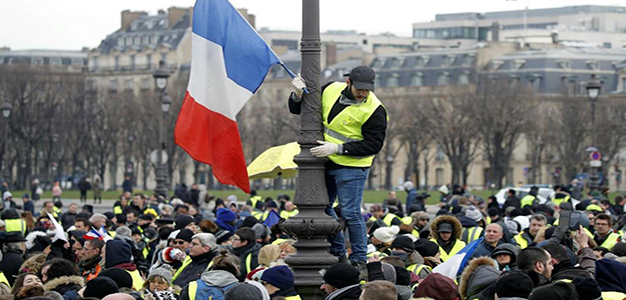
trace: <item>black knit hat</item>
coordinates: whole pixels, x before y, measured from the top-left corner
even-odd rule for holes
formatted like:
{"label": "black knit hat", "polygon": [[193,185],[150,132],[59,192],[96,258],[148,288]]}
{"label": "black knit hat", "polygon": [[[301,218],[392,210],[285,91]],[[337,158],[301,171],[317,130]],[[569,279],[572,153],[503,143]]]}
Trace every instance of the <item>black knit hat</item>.
{"label": "black knit hat", "polygon": [[358,283],[360,274],[358,270],[354,267],[348,264],[344,263],[338,263],[331,266],[326,272],[323,276],[324,282],[338,289],[353,285]]}
{"label": "black knit hat", "polygon": [[413,242],[410,237],[404,236],[399,236],[395,238],[391,245],[391,249],[396,248],[402,249],[403,250],[409,253],[412,253],[415,249]]}
{"label": "black knit hat", "polygon": [[532,291],[528,298],[530,300],[542,300],[546,299],[555,300],[578,300],[579,298],[578,294],[575,287],[572,283],[557,281],[557,282],[550,284],[545,285],[538,287]]}
{"label": "black knit hat", "polygon": [[196,221],[195,220],[193,217],[192,217],[188,215],[178,215],[175,220],[175,230],[183,229],[184,228],[189,224]]}
{"label": "black knit hat", "polygon": [[266,282],[282,290],[286,290],[294,286],[294,276],[292,272],[288,266],[282,265],[278,265],[280,266],[275,266],[268,269],[264,270],[261,276],[261,280]]}
{"label": "black knit hat", "polygon": [[219,231],[215,234],[216,242],[218,245],[226,241],[231,237],[235,234],[234,233],[230,231],[226,230],[222,230],[220,231]]}
{"label": "black knit hat", "polygon": [[406,286],[410,285],[411,281],[411,272],[404,268],[405,267],[394,266],[396,273],[396,285],[402,285]]}
{"label": "black knit hat", "polygon": [[518,270],[515,270],[504,273],[496,282],[496,292],[499,298],[508,297],[517,297],[526,299],[531,292],[534,286],[533,282],[529,276],[523,272]]}
{"label": "black knit hat", "polygon": [[414,242],[414,244],[415,250],[423,257],[434,257],[437,253],[439,250],[439,246],[435,243],[429,240],[424,238],[421,238]]}
{"label": "black knit hat", "polygon": [[576,277],[572,282],[575,286],[580,299],[598,300],[602,299],[602,292],[599,287],[597,282],[594,279],[581,277]]}
{"label": "black knit hat", "polygon": [[116,283],[119,288],[132,288],[133,280],[131,276],[128,272],[123,269],[119,268],[112,268],[105,270],[100,273],[97,278],[103,277],[107,277],[111,279]]}
{"label": "black knit hat", "polygon": [[176,235],[176,239],[180,239],[189,242],[191,242],[192,238],[194,234],[193,231],[192,231],[188,229],[183,229]]}
{"label": "black knit hat", "polygon": [[263,295],[260,289],[251,284],[244,282],[242,283],[237,283],[229,289],[224,295],[224,299],[252,300],[263,299]]}
{"label": "black knit hat", "polygon": [[91,297],[101,299],[110,294],[117,293],[119,290],[117,283],[112,279],[108,277],[104,276],[102,277],[98,277],[88,281],[82,296],[86,298]]}

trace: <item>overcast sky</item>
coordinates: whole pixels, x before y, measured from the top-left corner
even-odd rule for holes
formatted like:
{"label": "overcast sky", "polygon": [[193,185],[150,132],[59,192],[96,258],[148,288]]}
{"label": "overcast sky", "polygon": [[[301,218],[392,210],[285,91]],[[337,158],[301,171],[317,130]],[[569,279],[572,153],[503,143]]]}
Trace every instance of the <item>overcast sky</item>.
{"label": "overcast sky", "polygon": [[[78,50],[83,47],[96,48],[102,39],[120,27],[120,12],[125,9],[146,11],[151,14],[171,6],[193,6],[196,0],[102,0],[98,1],[74,0],[0,0],[0,46],[8,46],[14,50],[29,49],[59,49]],[[516,1],[494,0],[469,1],[465,0],[378,0],[320,0],[321,12],[321,30],[356,30],[370,34],[389,32],[402,36],[410,36],[412,23],[433,21],[436,13],[481,12],[523,9],[527,5],[530,9],[591,4],[598,5],[625,5],[624,0],[520,0]],[[230,0],[236,8],[247,8],[249,12],[256,15],[257,28],[267,27],[272,29],[293,30],[301,30],[301,0]]]}

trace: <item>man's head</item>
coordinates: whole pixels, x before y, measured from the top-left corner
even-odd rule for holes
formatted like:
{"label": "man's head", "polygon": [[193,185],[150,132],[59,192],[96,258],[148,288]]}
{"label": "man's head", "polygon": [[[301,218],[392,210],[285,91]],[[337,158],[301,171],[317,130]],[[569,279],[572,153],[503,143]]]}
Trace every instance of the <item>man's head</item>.
{"label": "man's head", "polygon": [[195,257],[209,252],[213,249],[217,249],[216,240],[212,233],[200,233],[194,235],[190,244],[189,251],[189,256]]}
{"label": "man's head", "polygon": [[503,236],[503,229],[499,224],[495,223],[494,224],[490,224],[486,227],[485,232],[485,242],[494,246],[498,243],[498,242]]}
{"label": "man's head", "polygon": [[530,270],[534,271],[543,275],[549,279],[551,275],[553,268],[553,262],[550,253],[543,249],[536,247],[527,247],[521,251],[517,258],[517,262],[519,270]]}
{"label": "man's head", "polygon": [[430,220],[430,218],[427,213],[419,211],[420,212],[415,212],[411,214],[415,223],[419,228],[423,228],[427,226],[427,225]]}
{"label": "man's head", "polygon": [[146,197],[144,194],[138,193],[133,196],[133,205],[138,207],[143,208],[145,204],[146,198]]}
{"label": "man's head", "polygon": [[90,229],[90,224],[88,220],[84,218],[76,218],[74,222],[74,225],[76,230],[85,231],[89,231]]}
{"label": "man's head", "polygon": [[514,197],[516,193],[516,191],[512,189],[509,189],[507,192],[507,196],[510,197]]}
{"label": "man's head", "polygon": [[30,199],[28,193],[25,193],[22,197],[23,202],[25,203],[29,201],[30,201]]}
{"label": "man's head", "polygon": [[286,201],[284,206],[285,210],[289,212],[293,211],[295,209],[295,205],[290,201]]}
{"label": "man's head", "polygon": [[53,213],[54,211],[54,203],[51,201],[45,201],[43,205],[45,210],[50,213]]}
{"label": "man's head", "polygon": [[173,247],[185,252],[187,251],[194,235],[194,234],[191,230],[187,229],[182,229],[176,236],[173,242]]}
{"label": "man's head", "polygon": [[596,231],[600,236],[604,236],[608,234],[610,232],[612,225],[612,221],[611,217],[607,215],[602,213],[603,214],[598,214],[595,218],[594,227]]}
{"label": "man's head", "polygon": [[452,238],[453,228],[453,224],[452,224],[448,222],[443,222],[439,224],[438,223],[437,232],[438,234],[440,239],[444,241],[448,241]]}
{"label": "man's head", "polygon": [[339,263],[331,266],[326,272],[323,276],[323,282],[320,288],[327,295],[335,291],[343,288],[349,286],[359,283],[359,271],[354,267],[349,264],[343,264]]}
{"label": "man's head", "polygon": [[97,213],[93,215],[92,215],[89,221],[93,226],[94,227],[97,229],[101,228],[101,227],[106,225],[106,223],[107,217],[102,214],[98,213]]}
{"label": "man's head", "polygon": [[530,218],[529,232],[532,236],[536,236],[540,230],[546,227],[547,221],[546,217],[543,215],[539,214],[535,214]]}
{"label": "man's head", "polygon": [[378,204],[375,204],[370,207],[370,212],[374,218],[380,219],[384,214],[384,211],[382,206]]}
{"label": "man's head", "polygon": [[93,239],[91,240],[86,240],[83,249],[83,260],[88,260],[101,255],[102,251],[102,249],[104,246],[104,241],[97,239]]}
{"label": "man's head", "polygon": [[560,262],[569,260],[569,256],[567,250],[561,245],[554,242],[549,242],[542,245],[541,248],[547,251],[550,255],[553,260],[553,263],[556,264],[560,263]]}
{"label": "man's head", "polygon": [[374,91],[374,87],[375,73],[372,69],[366,66],[360,66],[350,70],[349,77],[346,82],[350,88],[352,94],[357,101],[362,101],[366,99],[369,95],[370,91]]}
{"label": "man's head", "polygon": [[245,228],[241,228],[236,231],[233,240],[233,248],[239,248],[256,243],[256,236],[254,231],[250,228],[244,227]]}
{"label": "man's head", "polygon": [[72,214],[77,214],[78,206],[77,204],[73,203],[69,205],[68,212]]}
{"label": "man's head", "polygon": [[397,300],[397,292],[396,288],[394,284],[388,281],[382,280],[377,280],[366,283],[362,288],[362,292],[358,300]]}
{"label": "man's head", "polygon": [[131,210],[132,211],[128,211],[128,213],[126,215],[126,219],[128,224],[135,223],[137,221],[137,217],[138,217],[136,212]]}

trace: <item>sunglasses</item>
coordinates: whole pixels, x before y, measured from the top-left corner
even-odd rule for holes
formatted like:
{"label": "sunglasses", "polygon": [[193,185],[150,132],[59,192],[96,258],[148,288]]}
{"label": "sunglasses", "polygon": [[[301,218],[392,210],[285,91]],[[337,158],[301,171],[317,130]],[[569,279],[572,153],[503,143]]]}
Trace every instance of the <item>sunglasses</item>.
{"label": "sunglasses", "polygon": [[187,241],[174,241],[173,244],[176,245],[185,245],[183,244]]}

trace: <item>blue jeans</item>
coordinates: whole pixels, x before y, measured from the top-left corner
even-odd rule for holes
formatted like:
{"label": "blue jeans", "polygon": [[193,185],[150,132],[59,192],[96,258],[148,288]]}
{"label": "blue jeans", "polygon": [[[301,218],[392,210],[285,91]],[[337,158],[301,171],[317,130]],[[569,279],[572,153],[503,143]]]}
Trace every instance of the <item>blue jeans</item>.
{"label": "blue jeans", "polygon": [[[332,206],[337,197],[340,207],[341,217],[345,222],[348,232],[352,248],[352,253],[350,256],[350,261],[355,262],[365,262],[367,259],[366,255],[367,251],[367,234],[365,222],[361,214],[361,207],[365,183],[369,172],[369,168],[342,168],[326,170],[325,176],[330,204],[325,209],[326,214],[333,217],[338,218]],[[330,253],[336,256],[341,256],[346,254],[344,232],[340,232],[333,236],[329,236],[328,240],[331,244]]]}

